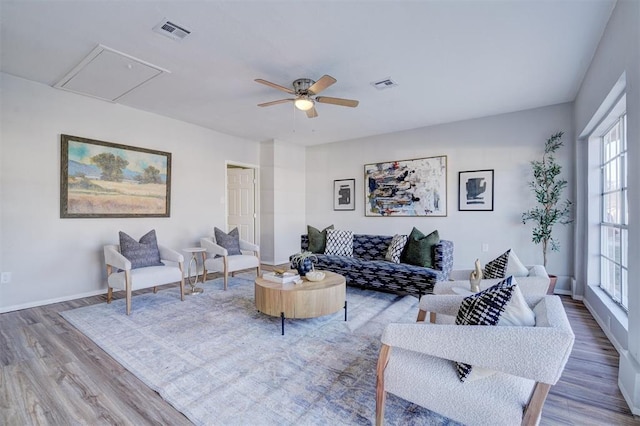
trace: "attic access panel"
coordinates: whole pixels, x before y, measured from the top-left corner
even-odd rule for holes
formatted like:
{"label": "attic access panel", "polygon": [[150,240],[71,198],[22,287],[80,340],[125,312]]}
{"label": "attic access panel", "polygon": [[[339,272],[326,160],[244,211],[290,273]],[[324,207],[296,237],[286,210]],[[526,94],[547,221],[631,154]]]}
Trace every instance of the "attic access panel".
{"label": "attic access panel", "polygon": [[101,45],[99,45],[70,72],[57,83],[54,87],[76,93],[114,102],[126,94],[150,80],[168,71],[133,57]]}

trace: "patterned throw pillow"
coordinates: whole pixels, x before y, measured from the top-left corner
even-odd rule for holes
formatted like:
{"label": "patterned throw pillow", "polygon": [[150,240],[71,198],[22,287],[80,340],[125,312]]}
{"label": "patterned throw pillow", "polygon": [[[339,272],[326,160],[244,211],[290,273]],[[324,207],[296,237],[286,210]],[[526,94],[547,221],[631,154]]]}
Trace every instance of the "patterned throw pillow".
{"label": "patterned throw pillow", "polygon": [[505,278],[509,259],[509,255],[511,250],[507,250],[507,251],[495,259],[485,265],[483,272],[483,279]]}
{"label": "patterned throw pillow", "polygon": [[307,232],[309,241],[308,250],[314,253],[321,254],[325,252],[327,231],[330,229],[334,229],[334,225],[330,225],[321,231],[313,227],[308,225],[307,228]]}
{"label": "patterned throw pillow", "polygon": [[428,235],[424,235],[421,231],[414,227],[408,238],[408,241],[404,251],[401,256],[401,262],[404,263],[431,268],[433,267],[433,250],[435,245],[439,243],[440,239],[437,229]]}
{"label": "patterned throw pillow", "polygon": [[155,230],[151,230],[137,241],[122,231],[119,232],[120,248],[121,254],[130,261],[132,265],[132,269],[135,269],[150,266],[161,266],[165,265],[161,261],[157,242]]}
{"label": "patterned throw pillow", "polygon": [[216,227],[214,229],[214,233],[216,244],[222,247],[228,251],[228,255],[238,255],[242,254],[240,249],[239,238],[239,232],[237,228],[235,228],[228,233],[228,234],[221,230]]}
{"label": "patterned throw pillow", "polygon": [[408,240],[408,235],[395,234],[390,243],[385,256],[385,260],[396,263],[400,263],[400,258],[403,251],[406,245]]}
{"label": "patterned throw pillow", "polygon": [[326,248],[324,254],[329,255],[347,256],[352,258],[353,254],[353,232],[340,230],[329,229],[327,232]]}
{"label": "patterned throw pillow", "polygon": [[[498,325],[501,317],[517,286],[512,281],[512,276],[485,290],[464,298],[461,304],[455,321],[456,325],[489,325],[493,326]],[[464,363],[454,362],[460,379],[463,383],[469,377],[472,371],[472,366]]]}

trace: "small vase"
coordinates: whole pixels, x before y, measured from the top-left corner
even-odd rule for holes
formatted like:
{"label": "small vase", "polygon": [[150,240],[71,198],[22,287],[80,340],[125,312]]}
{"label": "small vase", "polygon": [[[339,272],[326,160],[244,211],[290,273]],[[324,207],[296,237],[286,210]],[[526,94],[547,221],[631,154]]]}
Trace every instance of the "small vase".
{"label": "small vase", "polygon": [[307,258],[297,263],[296,268],[298,272],[301,277],[306,275],[306,273],[314,269],[313,263],[311,259]]}

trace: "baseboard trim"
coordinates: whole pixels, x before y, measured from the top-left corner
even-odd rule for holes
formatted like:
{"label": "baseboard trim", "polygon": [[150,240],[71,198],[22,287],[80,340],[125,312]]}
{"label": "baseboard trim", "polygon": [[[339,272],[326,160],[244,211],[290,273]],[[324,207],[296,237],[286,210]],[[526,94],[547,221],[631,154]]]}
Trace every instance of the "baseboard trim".
{"label": "baseboard trim", "polygon": [[22,304],[2,307],[0,307],[0,313],[4,313],[16,311],[41,306],[78,299],[82,298],[87,297],[106,294],[107,290],[105,289],[101,289],[88,292],[56,298],[37,301],[30,302]]}

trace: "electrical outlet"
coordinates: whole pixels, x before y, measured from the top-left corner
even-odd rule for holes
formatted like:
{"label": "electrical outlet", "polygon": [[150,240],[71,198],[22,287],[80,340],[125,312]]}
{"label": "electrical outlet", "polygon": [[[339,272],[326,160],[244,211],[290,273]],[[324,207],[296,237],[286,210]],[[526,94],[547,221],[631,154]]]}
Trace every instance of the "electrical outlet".
{"label": "electrical outlet", "polygon": [[488,252],[489,248],[489,245],[486,243],[482,243],[482,247],[481,248],[482,252]]}
{"label": "electrical outlet", "polygon": [[6,284],[11,282],[11,272],[2,272],[0,277],[0,281],[2,284]]}

